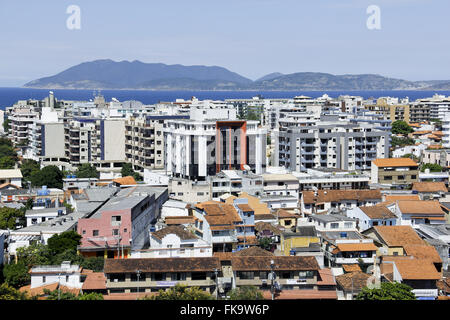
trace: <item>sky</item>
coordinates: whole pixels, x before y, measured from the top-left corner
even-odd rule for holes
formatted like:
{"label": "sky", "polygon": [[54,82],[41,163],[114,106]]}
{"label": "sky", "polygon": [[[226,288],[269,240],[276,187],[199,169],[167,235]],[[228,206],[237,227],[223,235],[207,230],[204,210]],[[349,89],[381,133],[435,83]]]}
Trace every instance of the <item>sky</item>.
{"label": "sky", "polygon": [[[129,0],[125,1],[107,0],[0,0],[0,87],[21,86],[30,80],[53,75],[79,63],[101,59],[124,60],[171,64],[221,66],[254,80],[269,73],[322,72],[337,74],[359,74],[372,73],[409,80],[450,80],[450,20],[448,16],[450,1],[446,0],[250,0]],[[66,12],[70,4],[80,7],[80,29],[69,30],[66,23],[71,15]],[[370,30],[366,24],[371,15],[366,12],[369,5],[377,5],[380,9],[380,29]]]}

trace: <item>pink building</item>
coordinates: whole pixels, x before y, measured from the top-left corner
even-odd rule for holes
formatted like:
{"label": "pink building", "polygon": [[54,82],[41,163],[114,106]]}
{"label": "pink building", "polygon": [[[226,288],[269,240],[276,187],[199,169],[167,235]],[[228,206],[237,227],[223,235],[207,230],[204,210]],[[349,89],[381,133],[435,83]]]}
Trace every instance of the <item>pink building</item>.
{"label": "pink building", "polygon": [[82,236],[81,243],[78,247],[78,251],[85,256],[102,256],[106,258],[129,258],[131,249],[141,249],[149,244],[149,228],[159,215],[161,205],[167,197],[167,190],[160,192],[162,188],[152,188],[157,189],[147,193],[130,191],[131,187],[122,190],[118,195],[112,198],[101,208],[90,217],[78,220],[77,232]]}

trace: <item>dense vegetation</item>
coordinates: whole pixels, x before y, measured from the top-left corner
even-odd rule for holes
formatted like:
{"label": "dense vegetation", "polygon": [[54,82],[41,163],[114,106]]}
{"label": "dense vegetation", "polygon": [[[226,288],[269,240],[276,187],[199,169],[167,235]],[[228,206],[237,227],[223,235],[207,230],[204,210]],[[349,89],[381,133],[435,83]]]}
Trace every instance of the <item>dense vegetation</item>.
{"label": "dense vegetation", "polygon": [[412,127],[409,126],[407,122],[399,120],[392,122],[392,131],[391,129],[392,134],[399,134],[406,135],[413,132],[414,131]]}
{"label": "dense vegetation", "polygon": [[98,178],[100,177],[100,173],[98,171],[95,167],[88,163],[85,163],[80,166],[75,173],[76,177],[79,178]]}
{"label": "dense vegetation", "polygon": [[74,231],[68,231],[57,235],[52,236],[48,241],[48,246],[40,243],[35,243],[27,247],[17,249],[17,263],[5,264],[3,271],[4,281],[9,285],[15,288],[19,288],[29,283],[30,279],[28,271],[31,267],[38,265],[59,265],[64,261],[71,261],[71,263],[80,265],[84,268],[98,272],[103,271],[104,260],[103,257],[91,257],[87,258],[77,254],[77,247],[80,242],[81,236]]}
{"label": "dense vegetation", "polygon": [[0,138],[0,169],[13,169],[18,159],[17,154],[14,148],[13,144],[9,139],[5,138]]}
{"label": "dense vegetation", "polygon": [[395,282],[394,283],[386,282],[382,282],[380,288],[376,288],[370,289],[366,287],[360,292],[356,298],[356,300],[416,300],[415,294],[412,292],[412,288],[404,284]]}

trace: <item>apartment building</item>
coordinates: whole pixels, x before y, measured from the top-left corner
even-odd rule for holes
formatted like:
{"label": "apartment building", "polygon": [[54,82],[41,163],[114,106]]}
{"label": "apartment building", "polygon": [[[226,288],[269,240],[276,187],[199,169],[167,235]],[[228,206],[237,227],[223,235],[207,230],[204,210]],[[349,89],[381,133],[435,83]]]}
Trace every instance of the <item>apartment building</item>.
{"label": "apartment building", "polygon": [[413,160],[409,158],[386,158],[384,159],[376,159],[372,161],[371,176],[371,183],[375,184],[388,185],[392,185],[396,186],[403,187],[410,185],[413,183],[418,181],[419,171],[419,165]]}
{"label": "apartment building", "polygon": [[149,235],[148,231],[151,223],[155,223],[157,218],[160,214],[162,203],[168,199],[167,188],[132,187],[123,189],[105,203],[99,210],[95,211],[89,216],[78,221],[77,231],[82,237],[78,250],[83,256],[101,256],[118,259],[123,258],[127,258],[130,254],[131,250],[138,250],[149,246]]}
{"label": "apartment building", "polygon": [[197,257],[193,258],[144,258],[118,259],[105,259],[104,271],[106,278],[106,286],[108,294],[123,293],[133,293],[137,292],[148,293],[156,292],[170,288],[177,284],[184,285],[191,287],[198,287],[203,290],[211,293],[215,292],[216,284],[214,271],[217,270],[221,273],[221,267],[219,259],[215,257]]}
{"label": "apartment building", "polygon": [[8,136],[16,146],[28,146],[29,140],[31,133],[31,128],[34,122],[39,119],[39,116],[41,108],[35,105],[28,104],[28,101],[19,101],[18,103],[9,109],[6,110],[9,122],[9,129]]}
{"label": "apartment building", "polygon": [[206,177],[214,175],[222,170],[244,170],[246,164],[256,175],[265,172],[266,162],[266,130],[258,127],[258,121],[242,121],[236,119],[236,109],[214,108],[210,106],[200,108],[194,107],[190,109],[190,120],[168,120],[164,125],[165,151],[166,149],[165,164],[166,171],[173,176],[206,181]]}
{"label": "apartment building", "polygon": [[163,123],[167,120],[187,119],[190,117],[186,115],[167,115],[147,114],[136,117],[131,117],[126,120],[125,127],[126,140],[125,143],[125,150],[127,162],[131,163],[133,165],[133,169],[143,174],[144,169],[164,169],[164,142]]}
{"label": "apartment building", "polygon": [[420,99],[416,100],[417,108],[421,108],[425,109],[429,108],[429,116],[430,118],[426,120],[434,119],[438,119],[442,120],[447,113],[450,112],[450,97],[445,97],[445,95],[441,95],[435,94],[433,97],[429,98]]}
{"label": "apartment building", "polygon": [[259,196],[263,194],[263,177],[260,175],[254,175],[251,171],[241,170],[222,170],[214,176],[211,176],[209,179],[211,187],[212,199],[218,201],[221,196],[225,194],[230,194],[236,196],[238,196],[241,191],[246,190],[247,194]]}
{"label": "apartment building", "polygon": [[284,128],[280,128],[276,141],[274,161],[274,166],[282,166],[287,168],[292,171],[304,171],[315,168],[333,168],[345,170],[369,170],[371,166],[371,161],[377,158],[383,158],[388,156],[390,147],[389,132],[375,129],[370,125],[363,124],[358,125],[347,122],[340,122],[322,121],[317,124],[297,128],[293,127]]}
{"label": "apartment building", "polygon": [[95,166],[99,172],[113,173],[112,179],[117,177],[126,158],[125,151],[125,123],[124,119],[103,119],[81,118],[72,118],[66,124],[64,128],[65,142],[65,154],[69,161],[71,166],[75,167],[85,163],[89,163]]}
{"label": "apartment building", "polygon": [[335,171],[307,169],[307,172],[292,172],[293,175],[298,178],[299,184],[299,191],[309,191],[314,190],[314,188],[325,190],[346,190],[367,189],[369,188],[370,176],[367,174],[356,174],[346,171]]}

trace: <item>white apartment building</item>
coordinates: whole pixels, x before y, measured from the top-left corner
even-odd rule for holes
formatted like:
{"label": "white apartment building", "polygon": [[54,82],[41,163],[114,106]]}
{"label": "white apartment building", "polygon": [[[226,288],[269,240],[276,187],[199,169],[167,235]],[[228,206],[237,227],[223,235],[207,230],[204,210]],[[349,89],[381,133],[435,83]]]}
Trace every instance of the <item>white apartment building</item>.
{"label": "white apartment building", "polygon": [[266,162],[266,137],[267,131],[258,126],[258,121],[244,121],[236,119],[236,109],[218,108],[207,104],[201,107],[191,107],[190,114],[190,119],[169,120],[164,124],[165,152],[165,168],[168,174],[178,177],[201,180],[206,180],[206,176],[212,176],[223,170],[244,170],[246,164],[256,175],[265,172]]}
{"label": "white apartment building", "polygon": [[322,121],[314,125],[299,127],[280,128],[275,143],[274,166],[282,166],[292,171],[304,171],[315,168],[334,168],[344,170],[370,170],[371,165],[371,161],[377,158],[385,158],[389,156],[390,138],[390,133],[383,130],[374,129],[372,125],[363,124],[359,125],[350,123],[345,121],[340,122]]}
{"label": "white apartment building", "polygon": [[188,230],[181,226],[169,226],[150,233],[150,245],[149,249],[137,251],[131,253],[131,258],[168,258],[207,257],[211,257],[213,254],[212,245],[197,236]]}
{"label": "white apartment building", "polygon": [[81,278],[81,274],[82,268],[77,265],[71,265],[70,261],[65,261],[59,266],[37,266],[33,267],[30,271],[31,279],[31,289],[38,287],[55,283],[58,283],[67,287],[81,289],[82,285]]}

